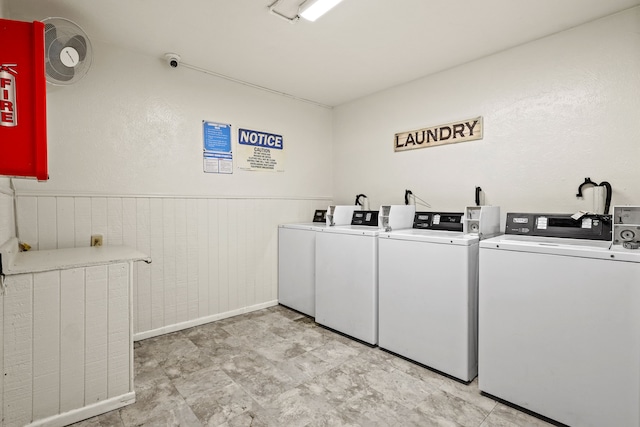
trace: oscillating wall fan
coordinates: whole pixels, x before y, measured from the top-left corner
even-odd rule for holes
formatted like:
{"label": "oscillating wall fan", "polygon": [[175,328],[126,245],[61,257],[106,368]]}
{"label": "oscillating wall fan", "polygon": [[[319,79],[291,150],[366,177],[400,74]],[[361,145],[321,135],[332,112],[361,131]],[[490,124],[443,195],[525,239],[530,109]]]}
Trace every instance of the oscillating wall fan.
{"label": "oscillating wall fan", "polygon": [[56,85],[71,85],[85,76],[90,67],[92,59],[92,50],[90,41],[84,31],[75,23],[64,18],[47,18],[42,21],[45,25],[45,66],[46,78],[49,83]]}

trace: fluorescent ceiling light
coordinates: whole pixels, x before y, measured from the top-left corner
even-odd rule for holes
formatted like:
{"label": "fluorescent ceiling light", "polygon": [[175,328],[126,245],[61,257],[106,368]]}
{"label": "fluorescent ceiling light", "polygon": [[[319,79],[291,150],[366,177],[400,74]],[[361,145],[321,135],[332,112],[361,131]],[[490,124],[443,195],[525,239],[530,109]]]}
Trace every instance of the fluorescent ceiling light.
{"label": "fluorescent ceiling light", "polygon": [[307,0],[301,6],[299,15],[303,18],[310,21],[314,21],[316,20],[327,12],[343,0]]}

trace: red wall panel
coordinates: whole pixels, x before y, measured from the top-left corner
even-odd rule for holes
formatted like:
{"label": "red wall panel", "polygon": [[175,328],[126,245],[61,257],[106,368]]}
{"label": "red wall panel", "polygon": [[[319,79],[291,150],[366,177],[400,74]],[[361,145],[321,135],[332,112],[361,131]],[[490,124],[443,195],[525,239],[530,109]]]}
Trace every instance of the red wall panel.
{"label": "red wall panel", "polygon": [[0,175],[23,177],[34,177],[40,180],[48,180],[46,117],[46,87],[44,57],[44,24],[40,22],[32,23],[0,19]]}

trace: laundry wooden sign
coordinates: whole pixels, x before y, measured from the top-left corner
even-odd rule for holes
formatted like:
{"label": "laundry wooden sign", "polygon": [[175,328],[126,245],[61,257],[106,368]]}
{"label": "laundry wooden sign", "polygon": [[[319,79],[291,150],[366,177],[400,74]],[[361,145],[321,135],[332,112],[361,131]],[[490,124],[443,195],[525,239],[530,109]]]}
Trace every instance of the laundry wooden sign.
{"label": "laundry wooden sign", "polygon": [[483,138],[483,124],[482,117],[479,117],[471,119],[410,131],[395,134],[394,141],[394,152],[423,148],[469,141],[478,140]]}

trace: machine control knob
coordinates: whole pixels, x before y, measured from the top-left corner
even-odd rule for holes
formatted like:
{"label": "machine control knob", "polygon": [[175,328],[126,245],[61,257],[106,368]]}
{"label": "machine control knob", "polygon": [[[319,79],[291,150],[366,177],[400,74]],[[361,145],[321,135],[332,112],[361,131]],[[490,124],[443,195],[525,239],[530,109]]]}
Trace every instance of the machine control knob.
{"label": "machine control knob", "polygon": [[634,240],[635,236],[635,235],[634,231],[627,229],[625,229],[620,232],[620,236],[621,240],[626,242]]}

